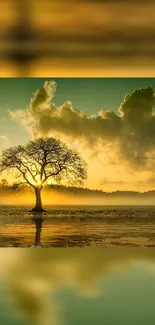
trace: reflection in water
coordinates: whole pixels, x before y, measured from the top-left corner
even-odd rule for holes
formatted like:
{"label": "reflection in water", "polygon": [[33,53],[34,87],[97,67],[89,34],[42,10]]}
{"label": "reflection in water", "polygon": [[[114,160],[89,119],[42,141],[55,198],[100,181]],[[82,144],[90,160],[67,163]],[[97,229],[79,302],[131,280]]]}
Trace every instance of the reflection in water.
{"label": "reflection in water", "polygon": [[43,218],[41,213],[39,214],[36,215],[36,213],[32,219],[35,224],[36,229],[35,236],[35,240],[33,246],[39,246],[43,247],[43,245],[41,243],[41,237],[42,225],[44,218]]}
{"label": "reflection in water", "polygon": [[155,214],[154,207],[118,207],[114,208],[110,207],[86,207],[78,206],[80,207],[57,207],[50,209],[45,213],[36,215],[32,214],[26,209],[13,207],[7,208],[0,207],[0,247],[83,247],[94,246],[105,247],[122,246],[145,247],[155,247]]}
{"label": "reflection in water", "polygon": [[31,14],[29,8],[29,3],[26,1],[21,0],[19,1],[15,1],[14,3],[16,14],[15,24],[12,27],[8,36],[7,39],[14,47],[11,52],[7,53],[7,57],[14,62],[14,63],[19,65],[21,70],[20,72],[22,73],[22,69],[24,70],[31,62],[32,59],[33,61],[36,57],[36,54],[34,50],[34,46],[32,49],[32,41],[34,44],[35,40],[35,36],[32,30],[31,25]]}
{"label": "reflection in water", "polygon": [[76,248],[64,249],[53,249],[48,250],[14,249],[7,249],[7,255],[5,249],[0,249],[0,301],[2,308],[0,308],[0,324],[15,325],[50,325],[54,324],[91,325],[95,324],[120,325],[128,324],[137,325],[153,325],[155,321],[155,312],[154,308],[155,292],[155,250],[142,248],[112,248],[104,249],[100,248],[96,249],[90,248],[80,249]]}
{"label": "reflection in water", "polygon": [[59,207],[57,206],[40,215],[31,214],[28,210],[14,207],[0,208],[0,247],[78,247],[98,246],[101,247],[123,246],[144,247],[155,247],[155,214],[154,207],[150,208],[146,207],[127,207],[125,208],[121,207],[117,208],[107,207],[82,207]]}

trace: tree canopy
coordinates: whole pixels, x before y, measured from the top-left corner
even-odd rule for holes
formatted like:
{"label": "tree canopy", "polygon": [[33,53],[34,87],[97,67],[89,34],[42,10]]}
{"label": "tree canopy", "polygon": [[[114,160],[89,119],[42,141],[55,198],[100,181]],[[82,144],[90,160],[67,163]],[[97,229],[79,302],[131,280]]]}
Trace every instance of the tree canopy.
{"label": "tree canopy", "polygon": [[3,152],[1,157],[0,166],[1,172],[10,171],[15,173],[11,174],[16,178],[16,182],[18,185],[23,184],[27,184],[35,189],[42,188],[46,184],[52,183],[52,180],[59,184],[62,180],[68,182],[68,185],[82,184],[87,175],[86,164],[77,151],[68,148],[66,144],[59,140],[51,137],[49,138],[40,138],[34,141],[30,141],[27,145],[23,146],[19,145],[8,149]]}

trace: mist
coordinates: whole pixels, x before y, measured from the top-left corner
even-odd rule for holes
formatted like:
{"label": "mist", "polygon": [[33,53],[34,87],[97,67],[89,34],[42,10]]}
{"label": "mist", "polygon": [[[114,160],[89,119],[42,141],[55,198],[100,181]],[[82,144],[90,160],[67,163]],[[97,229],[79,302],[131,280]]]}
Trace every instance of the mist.
{"label": "mist", "polygon": [[[135,192],[130,192],[130,196],[127,192],[113,192],[109,193],[100,191],[96,191],[84,189],[82,192],[86,192],[83,194],[77,194],[76,192],[81,190],[78,188],[68,188],[56,186],[58,188],[50,189],[47,188],[42,190],[42,200],[44,206],[50,206],[54,205],[63,206],[75,205],[80,206],[86,205],[87,206],[113,206],[120,205],[127,206],[131,205],[136,206],[154,205],[155,200],[155,196],[154,191],[147,192],[143,193]],[[35,197],[33,192],[30,188],[25,191],[14,192],[10,190],[1,190],[0,194],[0,205],[13,206],[33,206],[35,201]]]}

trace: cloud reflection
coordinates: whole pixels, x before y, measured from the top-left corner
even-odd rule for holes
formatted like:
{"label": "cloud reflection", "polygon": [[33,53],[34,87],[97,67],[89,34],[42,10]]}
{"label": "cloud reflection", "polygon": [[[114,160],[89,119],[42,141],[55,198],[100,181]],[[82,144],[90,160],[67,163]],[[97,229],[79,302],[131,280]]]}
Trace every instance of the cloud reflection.
{"label": "cloud reflection", "polygon": [[108,249],[74,249],[50,249],[46,250],[38,249],[7,249],[7,254],[5,249],[0,249],[0,262],[1,266],[0,273],[0,281],[6,285],[8,296],[12,298],[15,308],[14,313],[17,313],[21,319],[35,325],[40,325],[63,324],[63,319],[61,319],[61,307],[54,298],[56,293],[60,292],[65,287],[75,290],[80,296],[85,295],[89,298],[103,294],[100,292],[99,279],[104,278],[106,281],[106,276],[115,276],[122,273],[126,270],[130,270],[139,265],[151,271],[154,270],[155,257],[155,253],[154,249],[148,249],[139,248],[134,250],[130,248]]}

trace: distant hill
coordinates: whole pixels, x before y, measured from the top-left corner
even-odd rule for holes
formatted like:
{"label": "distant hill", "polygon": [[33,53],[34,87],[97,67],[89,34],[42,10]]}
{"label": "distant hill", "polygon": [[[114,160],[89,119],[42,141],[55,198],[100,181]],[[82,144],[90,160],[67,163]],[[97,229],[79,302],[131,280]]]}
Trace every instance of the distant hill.
{"label": "distant hill", "polygon": [[[79,187],[68,186],[58,185],[46,185],[43,189],[49,192],[57,192],[64,193],[68,195],[88,196],[99,197],[125,197],[144,198],[149,198],[155,197],[155,190],[151,190],[146,192],[130,191],[119,191],[107,192],[100,190],[92,190],[87,188]],[[8,186],[0,185],[0,193],[6,193],[10,192],[14,193],[17,191],[22,193],[23,189],[12,187]],[[24,191],[28,191],[31,189],[27,186],[25,186]]]}
{"label": "distant hill", "polygon": [[69,186],[70,187],[59,185],[50,185],[46,186],[47,190],[57,191],[62,192],[67,194],[87,196],[99,196],[118,197],[130,196],[135,197],[151,197],[155,196],[155,190],[145,192],[131,191],[119,191],[107,192],[100,190],[93,190],[86,188],[77,187],[73,187]]}

